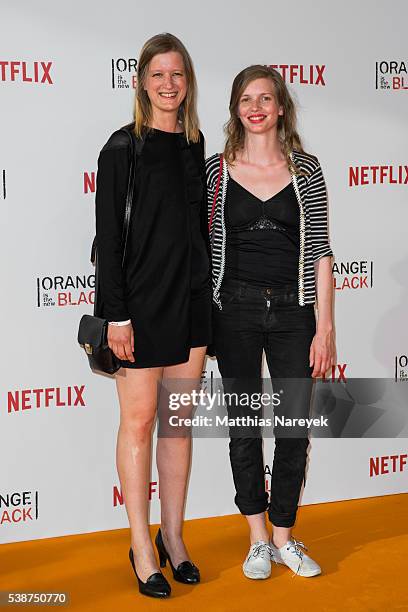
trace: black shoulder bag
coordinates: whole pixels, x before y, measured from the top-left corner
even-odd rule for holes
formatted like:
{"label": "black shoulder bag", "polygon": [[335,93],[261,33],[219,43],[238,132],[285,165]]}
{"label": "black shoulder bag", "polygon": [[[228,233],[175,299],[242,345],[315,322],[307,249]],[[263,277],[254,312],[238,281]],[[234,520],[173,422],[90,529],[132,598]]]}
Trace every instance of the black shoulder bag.
{"label": "black shoulder bag", "polygon": [[[89,361],[90,366],[93,371],[110,374],[114,374],[120,367],[120,363],[108,345],[107,336],[109,320],[97,316],[98,310],[98,296],[100,291],[98,275],[98,267],[96,236],[92,244],[91,261],[95,266],[95,284],[94,315],[83,315],[79,323],[78,342],[84,349]],[[130,159],[128,185],[125,206],[125,210],[122,234],[122,268],[124,267],[133,199],[137,158],[141,152],[144,142],[144,138],[137,139],[132,130],[133,124],[120,129],[128,135],[130,146]]]}

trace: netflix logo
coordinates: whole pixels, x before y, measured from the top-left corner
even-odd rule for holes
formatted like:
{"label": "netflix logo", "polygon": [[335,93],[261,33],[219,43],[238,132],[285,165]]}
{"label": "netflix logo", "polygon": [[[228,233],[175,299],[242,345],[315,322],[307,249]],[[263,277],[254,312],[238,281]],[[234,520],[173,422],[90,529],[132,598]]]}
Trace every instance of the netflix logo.
{"label": "netflix logo", "polygon": [[370,185],[383,184],[408,184],[408,165],[402,165],[394,166],[390,165],[366,165],[362,166],[350,166],[349,169],[348,183],[349,187]]}
{"label": "netflix logo", "polygon": [[111,83],[113,89],[127,89],[136,87],[136,77],[137,59],[133,58],[128,59],[120,58],[115,59],[111,59]]}
{"label": "netflix logo", "polygon": [[36,61],[32,62],[20,61],[0,61],[0,79],[4,82],[13,82],[37,84],[43,84],[52,85],[53,82],[51,74],[52,62]]}
{"label": "netflix logo", "polygon": [[7,411],[9,414],[17,412],[21,412],[34,409],[34,410],[48,408],[73,407],[86,407],[84,396],[85,385],[79,386],[75,385],[66,387],[57,387],[39,388],[8,391],[7,396]]}
{"label": "netflix logo", "polygon": [[397,91],[408,90],[408,82],[407,67],[405,61],[386,61],[377,61],[375,69],[375,88],[383,90]]}
{"label": "netflix logo", "polygon": [[93,193],[95,193],[96,189],[96,171],[89,172],[91,173],[85,172],[83,174],[83,190],[84,194]]}
{"label": "netflix logo", "polygon": [[335,262],[332,267],[333,277],[333,286],[336,291],[369,289],[373,287],[373,261],[364,260],[344,261]]}
{"label": "netflix logo", "polygon": [[401,454],[399,455],[384,456],[374,457],[370,457],[369,464],[369,475],[370,477],[393,473],[400,473],[406,471],[408,454]]}
{"label": "netflix logo", "polygon": [[5,493],[0,493],[0,526],[21,523],[25,523],[38,520],[39,496],[38,491],[23,491],[3,494]]}
{"label": "netflix logo", "polygon": [[345,371],[348,364],[344,363],[342,364],[338,364],[332,365],[328,371],[330,375],[325,374],[322,378],[322,382],[347,382],[345,374]]}
{"label": "netflix logo", "polygon": [[77,306],[83,304],[91,305],[94,303],[95,291],[95,273],[90,274],[58,276],[50,276],[38,277],[36,280],[37,296],[37,307],[58,307]]}
{"label": "netflix logo", "polygon": [[324,73],[326,66],[324,65],[298,65],[290,64],[292,65],[280,64],[273,64],[267,66],[277,70],[281,75],[285,83],[304,85],[325,86]]}
{"label": "netflix logo", "polygon": [[[148,485],[148,501],[152,501],[153,497],[160,499],[160,495],[159,484],[157,481],[150,481]],[[123,506],[124,502],[123,495],[119,486],[113,485],[113,507]]]}

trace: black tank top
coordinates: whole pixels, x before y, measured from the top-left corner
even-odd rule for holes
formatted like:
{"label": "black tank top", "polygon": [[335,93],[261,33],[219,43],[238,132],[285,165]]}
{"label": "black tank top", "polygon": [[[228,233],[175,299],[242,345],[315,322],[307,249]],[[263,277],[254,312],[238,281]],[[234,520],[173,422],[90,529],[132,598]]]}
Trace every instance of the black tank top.
{"label": "black tank top", "polygon": [[292,182],[265,202],[259,199],[230,177],[228,183],[225,213],[227,235],[226,260],[224,279],[235,279],[262,286],[275,287],[297,283],[300,242],[299,235],[299,207]]}

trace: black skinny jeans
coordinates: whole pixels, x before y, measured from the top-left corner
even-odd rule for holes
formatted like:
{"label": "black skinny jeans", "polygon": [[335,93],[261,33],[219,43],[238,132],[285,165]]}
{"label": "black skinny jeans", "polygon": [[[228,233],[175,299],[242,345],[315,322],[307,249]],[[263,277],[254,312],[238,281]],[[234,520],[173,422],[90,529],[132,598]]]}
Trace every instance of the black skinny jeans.
{"label": "black skinny jeans", "polygon": [[[286,286],[279,290],[259,287],[238,281],[229,280],[223,283],[221,290],[222,311],[214,307],[214,342],[219,369],[223,379],[224,392],[254,393],[262,391],[261,367],[264,350],[275,393],[275,384],[286,391],[285,401],[280,408],[286,416],[308,418],[310,409],[310,399],[312,388],[311,368],[309,364],[309,350],[316,328],[314,305],[299,306],[297,285]],[[292,527],[295,522],[300,492],[304,478],[309,440],[304,430],[298,437],[281,437],[275,427],[275,449],[271,481],[271,500],[268,508],[268,496],[265,489],[262,437],[252,430],[251,437],[230,427],[230,457],[236,493],[235,502],[242,514],[249,515],[260,513],[268,509],[269,520],[276,526]],[[230,417],[248,413],[248,409],[229,404],[227,408]],[[290,385],[290,378],[303,379]],[[279,408],[275,408],[274,415],[280,414]]]}

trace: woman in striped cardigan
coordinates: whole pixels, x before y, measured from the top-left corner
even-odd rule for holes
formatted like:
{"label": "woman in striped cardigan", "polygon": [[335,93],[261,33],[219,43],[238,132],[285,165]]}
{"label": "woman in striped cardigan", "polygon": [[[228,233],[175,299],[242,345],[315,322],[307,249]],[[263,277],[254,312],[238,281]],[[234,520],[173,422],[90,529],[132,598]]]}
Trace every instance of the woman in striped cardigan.
{"label": "woman in striped cardigan", "polygon": [[[256,65],[244,69],[233,81],[230,103],[230,118],[226,126],[227,139],[224,153],[214,155],[207,160],[208,210],[212,257],[215,350],[224,385],[224,391],[255,393],[262,391],[262,357],[264,352],[275,391],[282,391],[280,406],[274,410],[275,416],[308,417],[313,378],[323,375],[335,361],[335,349],[332,310],[333,288],[331,262],[332,252],[328,240],[326,187],[320,165],[316,157],[305,152],[296,129],[296,114],[293,101],[280,74],[272,68]],[[250,578],[267,578],[271,572],[271,560],[287,565],[300,575],[309,577],[321,573],[319,565],[303,552],[304,545],[292,537],[301,487],[304,481],[308,446],[308,431],[299,427],[287,432],[275,427],[275,452],[272,474],[270,503],[265,490],[261,431],[247,416],[254,416],[254,411],[230,402],[228,406],[229,417],[245,417],[230,428],[230,457],[236,491],[235,501],[242,514],[246,516],[250,530],[250,549],[243,565],[244,574]],[[265,522],[266,509],[274,530],[271,540]]]}

